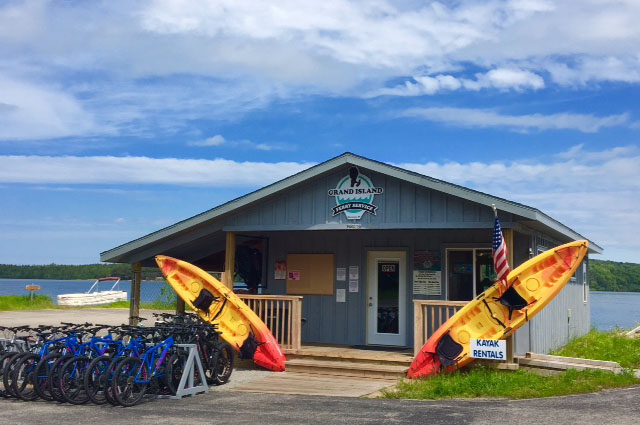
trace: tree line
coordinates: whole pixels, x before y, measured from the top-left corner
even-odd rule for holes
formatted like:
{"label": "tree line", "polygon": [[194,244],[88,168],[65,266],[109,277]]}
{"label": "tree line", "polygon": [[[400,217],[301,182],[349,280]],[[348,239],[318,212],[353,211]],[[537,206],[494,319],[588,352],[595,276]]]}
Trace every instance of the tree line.
{"label": "tree line", "polygon": [[[64,280],[93,280],[104,277],[115,276],[119,277],[124,280],[131,280],[132,276],[132,267],[128,264],[104,264],[70,265],[51,264],[45,265],[16,265],[0,264],[0,278],[15,279],[41,279]],[[162,277],[162,272],[156,267],[142,267],[142,280],[153,280],[157,277]]]}
{"label": "tree line", "polygon": [[[0,278],[17,279],[39,279],[72,280],[80,279],[87,280],[110,276],[117,276],[125,280],[130,280],[132,276],[132,267],[127,264],[107,264],[65,265],[54,264],[44,265],[14,265],[0,264]],[[591,259],[589,263],[589,271],[590,289],[596,291],[640,292],[640,264],[598,260]],[[161,271],[156,267],[142,267],[142,276],[143,280],[153,280],[157,277],[162,277]]]}
{"label": "tree line", "polygon": [[589,272],[590,290],[595,291],[632,292],[640,292],[640,264],[609,261],[597,260],[591,259],[589,267]]}

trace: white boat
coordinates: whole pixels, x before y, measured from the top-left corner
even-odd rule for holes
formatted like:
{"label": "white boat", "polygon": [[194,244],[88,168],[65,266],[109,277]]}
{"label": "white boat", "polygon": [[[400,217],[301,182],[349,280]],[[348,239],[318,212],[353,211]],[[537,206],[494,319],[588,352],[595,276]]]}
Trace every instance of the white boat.
{"label": "white boat", "polygon": [[[128,301],[128,295],[126,291],[121,291],[119,287],[120,277],[104,277],[96,280],[91,287],[86,293],[82,293],[62,294],[57,296],[57,304],[64,306],[83,306],[107,304],[119,301]],[[102,282],[114,282],[110,290],[104,291],[99,291],[98,285]]]}

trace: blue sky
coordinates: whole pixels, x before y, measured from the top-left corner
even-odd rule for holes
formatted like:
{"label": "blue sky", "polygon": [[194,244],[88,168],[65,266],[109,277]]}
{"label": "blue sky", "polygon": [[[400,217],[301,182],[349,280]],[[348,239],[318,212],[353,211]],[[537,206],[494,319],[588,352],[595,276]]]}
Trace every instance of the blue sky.
{"label": "blue sky", "polygon": [[321,2],[179,1],[148,1],[60,2],[0,0],[0,263],[30,264],[98,262],[99,253],[195,214],[348,151],[539,208],[605,248],[603,259],[640,262],[640,178],[640,2],[633,0],[508,0],[413,2],[325,0]]}

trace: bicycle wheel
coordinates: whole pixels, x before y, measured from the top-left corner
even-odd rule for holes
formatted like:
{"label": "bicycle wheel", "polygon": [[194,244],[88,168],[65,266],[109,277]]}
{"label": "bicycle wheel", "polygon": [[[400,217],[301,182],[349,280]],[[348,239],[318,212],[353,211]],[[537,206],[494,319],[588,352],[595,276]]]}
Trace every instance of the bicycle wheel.
{"label": "bicycle wheel", "polygon": [[233,370],[234,360],[234,351],[230,344],[226,342],[222,342],[217,345],[215,357],[215,373],[213,377],[215,385],[223,385],[229,380]]}
{"label": "bicycle wheel", "polygon": [[140,402],[146,391],[149,380],[147,369],[142,361],[138,358],[130,357],[119,363],[114,372],[112,387],[113,387],[113,394],[118,403],[125,407],[130,407],[135,405]]}
{"label": "bicycle wheel", "polygon": [[62,397],[68,402],[72,404],[79,405],[87,403],[89,400],[89,396],[85,390],[84,381],[84,376],[91,361],[90,357],[74,357],[67,361],[62,367],[60,374],[60,388]]}
{"label": "bicycle wheel", "polygon": [[109,356],[101,356],[92,360],[88,366],[87,371],[84,376],[84,383],[85,391],[89,399],[94,403],[99,405],[107,402],[105,393],[106,391],[108,376],[107,372],[112,361]]}
{"label": "bicycle wheel", "polygon": [[217,348],[216,350],[217,343],[208,342],[206,346],[206,350],[199,350],[200,359],[202,364],[207,384],[211,385],[215,385],[215,373],[217,358]]}
{"label": "bicycle wheel", "polygon": [[9,351],[4,353],[0,358],[0,396],[7,398],[10,397],[9,393],[5,387],[4,380],[4,372],[9,363],[16,355],[20,354],[20,352],[13,351]]}
{"label": "bicycle wheel", "polygon": [[107,371],[105,386],[105,398],[108,403],[114,406],[118,406],[119,404],[114,395],[113,390],[113,379],[115,372],[115,370],[120,362],[124,361],[128,357],[122,357],[118,359],[111,362]]}
{"label": "bicycle wheel", "polygon": [[10,360],[5,364],[3,371],[3,376],[4,390],[6,395],[17,398],[17,395],[14,393],[12,385],[15,374],[15,368],[18,362],[24,357],[31,354],[31,353],[20,352],[10,358]]}
{"label": "bicycle wheel", "polygon": [[14,376],[11,383],[12,392],[16,397],[26,401],[31,401],[37,399],[38,395],[34,388],[33,377],[37,364],[40,359],[40,355],[36,354],[29,354],[23,357],[15,364]]}
{"label": "bicycle wheel", "polygon": [[172,396],[177,393],[178,387],[183,374],[187,356],[183,353],[176,352],[171,355],[165,364],[163,380]]}
{"label": "bicycle wheel", "polygon": [[55,401],[62,403],[66,402],[66,401],[62,394],[61,375],[62,366],[70,359],[74,358],[74,354],[68,354],[62,356],[55,360],[49,372],[49,378],[48,383],[51,396]]}
{"label": "bicycle wheel", "polygon": [[40,398],[49,401],[53,400],[49,387],[50,372],[56,360],[62,356],[58,351],[47,355],[39,361],[32,377],[34,389]]}

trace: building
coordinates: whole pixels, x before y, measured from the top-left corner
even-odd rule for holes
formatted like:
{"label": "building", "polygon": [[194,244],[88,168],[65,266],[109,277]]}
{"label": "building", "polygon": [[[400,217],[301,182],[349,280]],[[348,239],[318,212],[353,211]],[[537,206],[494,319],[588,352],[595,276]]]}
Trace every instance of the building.
{"label": "building", "polygon": [[[234,282],[231,271],[235,269],[255,297],[301,295],[302,313],[292,314],[291,307],[283,307],[279,314],[272,306],[269,315],[279,328],[294,327],[303,343],[322,343],[353,346],[373,345],[411,347],[421,345],[425,334],[431,332],[456,309],[491,284],[493,276],[491,246],[494,217],[491,206],[496,205],[509,250],[512,268],[541,252],[563,243],[584,238],[567,226],[534,208],[348,153],[328,161],[176,224],[102,253],[101,261],[153,266],[156,254],[165,254],[191,262],[209,271],[223,271],[225,285]],[[587,270],[587,259],[576,275],[562,292],[544,311],[515,334],[515,353],[530,351],[545,352],[564,344],[571,338],[588,332],[590,328]],[[591,241],[589,253],[601,253],[603,249]]]}

